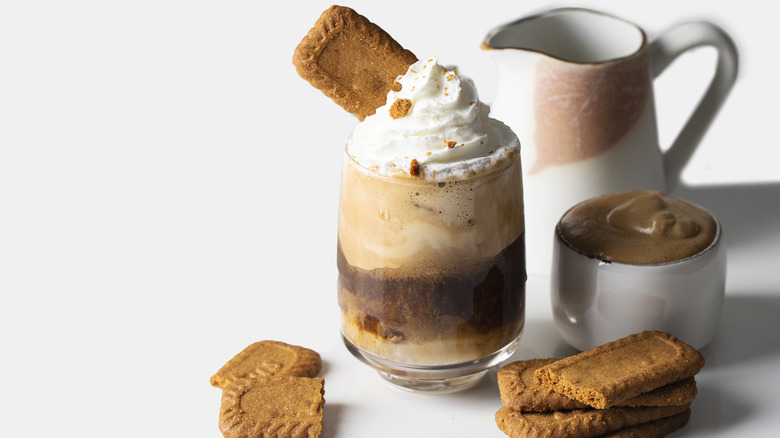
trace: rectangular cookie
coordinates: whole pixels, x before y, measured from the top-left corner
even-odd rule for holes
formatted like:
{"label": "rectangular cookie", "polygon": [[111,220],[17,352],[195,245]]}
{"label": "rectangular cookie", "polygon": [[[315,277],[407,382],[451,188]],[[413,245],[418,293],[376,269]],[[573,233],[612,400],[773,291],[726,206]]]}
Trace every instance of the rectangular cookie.
{"label": "rectangular cookie", "polygon": [[603,345],[570,357],[559,360],[536,370],[534,374],[536,381],[545,387],[597,409],[605,409],[625,400],[668,384],[694,376],[704,365],[704,358],[697,350],[668,333],[658,330],[639,333]]}
{"label": "rectangular cookie", "polygon": [[605,436],[605,438],[660,438],[686,425],[691,415],[691,410],[689,408],[681,413],[657,420],[626,428]]}
{"label": "rectangular cookie", "polygon": [[316,352],[304,347],[287,344],[283,342],[270,340],[265,340],[251,344],[231,359],[216,372],[210,379],[210,385],[224,389],[231,382],[243,378],[248,378],[275,376],[287,376],[314,377],[321,369],[321,356]]}
{"label": "rectangular cookie", "polygon": [[[516,411],[537,412],[577,409],[586,409],[588,405],[569,398],[539,384],[534,377],[535,371],[543,366],[556,362],[556,358],[535,359],[513,362],[502,367],[497,374],[497,379],[502,403],[509,408]],[[675,382],[620,402],[616,406],[630,407],[653,406],[684,405],[690,404],[695,398],[697,394],[697,389],[694,377],[690,377],[679,382]]]}
{"label": "rectangular cookie", "polygon": [[512,438],[542,438],[557,437],[588,438],[597,437],[620,431],[626,428],[673,416],[687,410],[690,406],[666,406],[662,407],[643,407],[633,408],[617,407],[606,409],[586,409],[537,413],[538,412],[519,412],[503,407],[496,412],[495,417],[496,423],[500,430]]}
{"label": "rectangular cookie", "polygon": [[322,13],[314,26],[295,49],[293,61],[299,75],[349,112],[355,114],[361,121],[386,103],[388,93],[394,85],[397,77],[406,73],[408,68],[418,60],[411,51],[405,49],[384,30],[350,8],[334,5]]}
{"label": "rectangular cookie", "polygon": [[292,376],[276,376],[272,377],[241,378],[228,383],[223,390],[222,399],[219,416],[219,427],[225,438],[315,438],[320,436],[323,423],[324,391],[324,379]]}

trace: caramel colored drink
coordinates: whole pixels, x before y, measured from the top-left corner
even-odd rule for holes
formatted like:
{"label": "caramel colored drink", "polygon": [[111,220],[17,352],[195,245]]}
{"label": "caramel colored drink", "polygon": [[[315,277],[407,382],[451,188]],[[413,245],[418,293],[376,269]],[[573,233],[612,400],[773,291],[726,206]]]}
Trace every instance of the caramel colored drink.
{"label": "caramel colored drink", "polygon": [[339,219],[338,261],[339,271],[339,301],[342,311],[342,328],[346,337],[357,346],[373,354],[394,361],[416,365],[454,364],[487,356],[514,340],[522,330],[525,280],[521,186],[516,183],[520,169],[517,157],[507,157],[506,167],[495,172],[467,179],[443,182],[402,180],[377,176],[347,157],[344,162]]}
{"label": "caramel colored drink", "polygon": [[[405,388],[433,391],[452,391],[476,380],[484,371],[510,355],[518,343],[524,325],[525,267],[522,177],[518,140],[506,126],[480,113],[476,98],[463,93],[455,103],[476,118],[476,125],[449,131],[450,122],[444,124],[436,138],[420,146],[418,137],[393,131],[393,135],[384,134],[387,127],[417,124],[420,120],[382,117],[386,108],[381,108],[354,131],[343,160],[338,225],[338,299],[342,317],[342,334],[348,348],[359,358],[377,369],[386,379]],[[428,71],[443,78],[438,90],[446,90],[448,71],[430,59],[411,66],[410,71]],[[413,99],[412,111],[425,111],[426,100]],[[374,136],[374,120],[382,121],[383,134]],[[489,133],[478,132],[473,138],[462,134],[484,126]],[[375,145],[377,136],[390,143],[373,149],[362,145]],[[394,149],[413,149],[395,154]],[[403,85],[407,92],[416,86]],[[395,101],[389,96],[388,107]]]}

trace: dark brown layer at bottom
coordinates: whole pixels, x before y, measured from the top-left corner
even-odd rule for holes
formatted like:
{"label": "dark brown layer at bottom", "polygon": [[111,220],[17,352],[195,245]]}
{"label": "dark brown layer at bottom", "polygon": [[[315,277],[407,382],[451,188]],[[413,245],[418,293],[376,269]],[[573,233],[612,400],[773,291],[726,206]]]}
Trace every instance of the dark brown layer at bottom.
{"label": "dark brown layer at bottom", "polygon": [[401,342],[405,339],[422,339],[432,333],[448,336],[440,331],[445,327],[452,327],[452,321],[458,321],[457,333],[485,333],[501,328],[506,328],[516,336],[522,326],[524,315],[526,277],[524,239],[523,234],[498,255],[484,262],[485,267],[474,274],[461,276],[453,275],[429,276],[425,278],[401,277],[391,269],[362,270],[348,264],[339,245],[337,259],[339,271],[338,290],[340,306],[345,313],[358,316],[360,328],[394,342]]}

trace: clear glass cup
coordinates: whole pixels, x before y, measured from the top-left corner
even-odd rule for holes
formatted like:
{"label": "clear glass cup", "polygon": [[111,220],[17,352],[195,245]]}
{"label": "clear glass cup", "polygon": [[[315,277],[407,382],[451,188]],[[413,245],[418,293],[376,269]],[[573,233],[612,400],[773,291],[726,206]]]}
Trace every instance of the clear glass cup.
{"label": "clear glass cup", "polygon": [[524,325],[526,279],[522,182],[520,161],[517,153],[507,156],[493,170],[463,178],[436,181],[412,177],[382,176],[363,167],[345,152],[342,169],[338,225],[338,300],[341,311],[341,331],[345,345],[353,355],[374,368],[387,380],[400,387],[419,391],[448,392],[460,390],[478,381],[487,369],[509,357],[518,345]]}

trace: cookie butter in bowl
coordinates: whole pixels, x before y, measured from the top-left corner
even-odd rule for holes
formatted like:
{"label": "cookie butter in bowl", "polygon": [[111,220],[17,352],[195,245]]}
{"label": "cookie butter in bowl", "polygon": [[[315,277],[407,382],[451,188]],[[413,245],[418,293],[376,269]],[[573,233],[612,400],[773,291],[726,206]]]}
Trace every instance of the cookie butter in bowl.
{"label": "cookie butter in bowl", "polygon": [[721,241],[721,227],[716,218],[706,210],[689,202],[655,191],[630,191],[595,198],[578,204],[565,213],[556,228],[551,296],[555,324],[566,342],[578,349],[585,350],[639,331],[660,329],[673,334],[696,348],[701,348],[714,337],[721,314],[725,289],[726,254]]}

